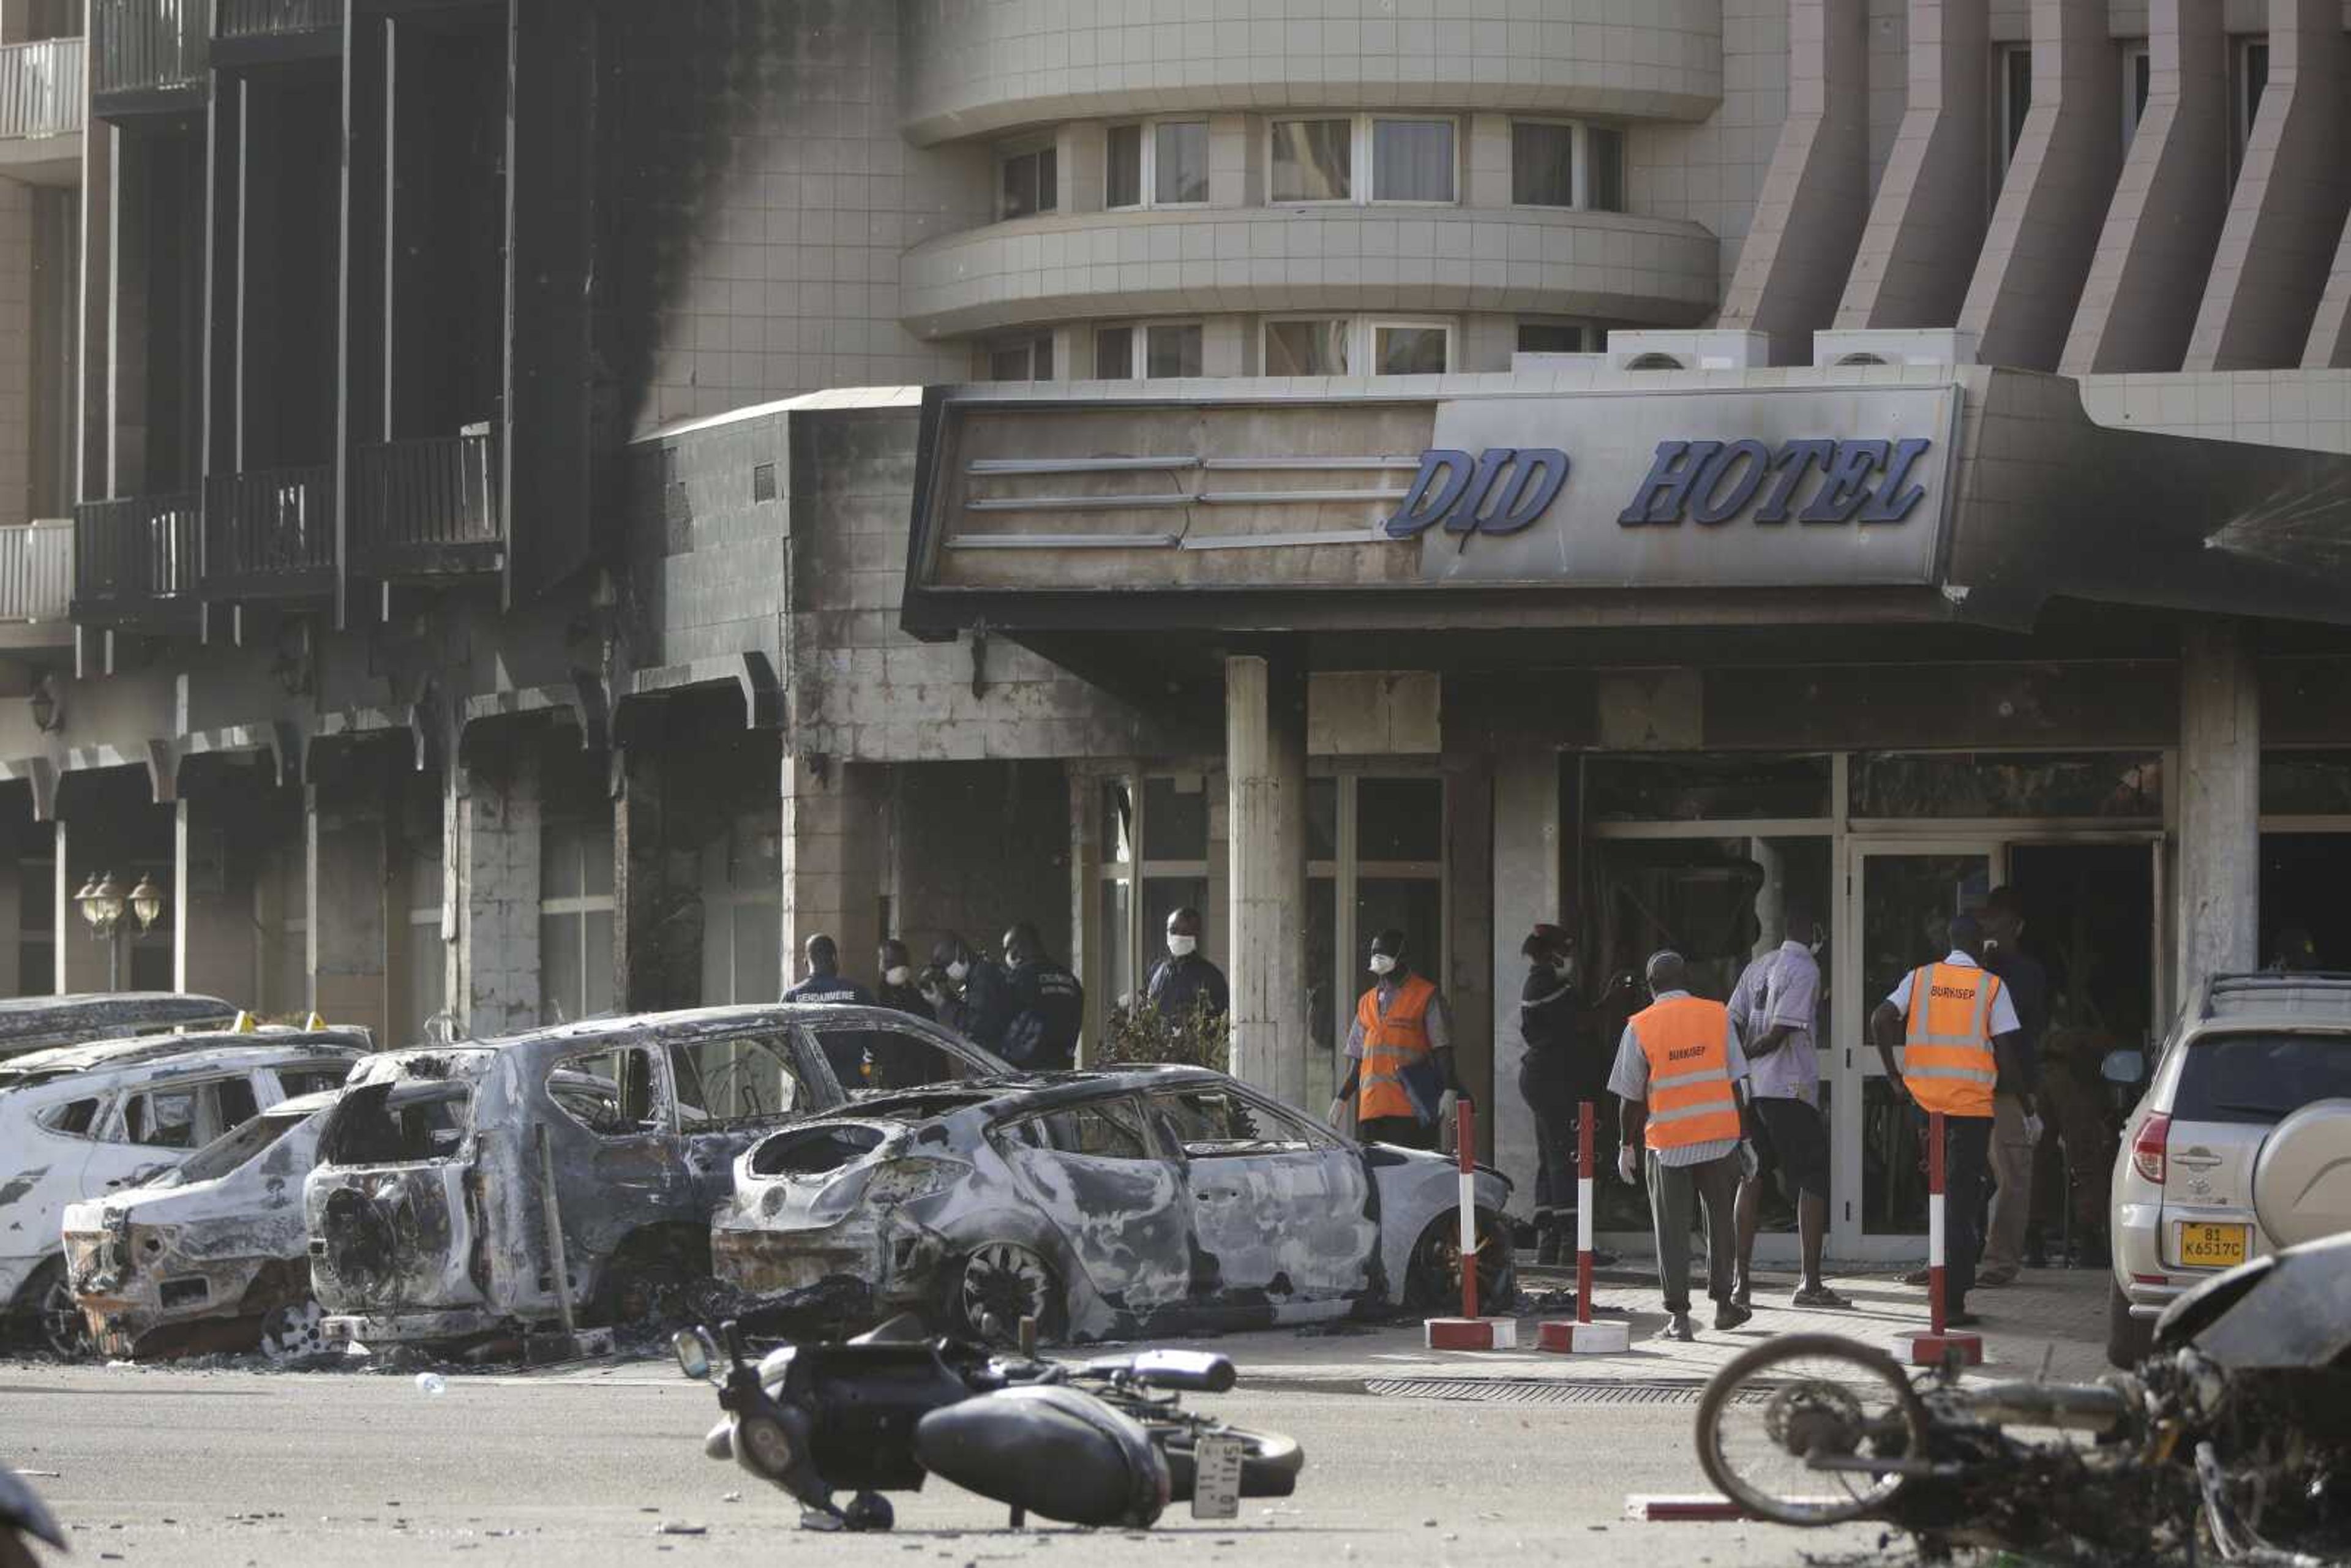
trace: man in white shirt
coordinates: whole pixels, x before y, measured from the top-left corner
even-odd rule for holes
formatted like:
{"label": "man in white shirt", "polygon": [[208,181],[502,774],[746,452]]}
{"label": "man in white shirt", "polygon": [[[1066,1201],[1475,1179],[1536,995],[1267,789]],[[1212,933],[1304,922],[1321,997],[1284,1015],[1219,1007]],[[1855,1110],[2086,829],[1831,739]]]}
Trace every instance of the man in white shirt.
{"label": "man in white shirt", "polygon": [[[1802,1276],[1791,1303],[1796,1307],[1847,1309],[1852,1304],[1825,1285],[1821,1273],[1828,1210],[1829,1145],[1824,1122],[1817,1107],[1818,1071],[1815,1040],[1820,977],[1816,956],[1825,934],[1810,912],[1792,900],[1786,904],[1783,943],[1752,961],[1734,990],[1729,1011],[1743,1040],[1750,1070],[1750,1134],[1759,1149],[1774,1156],[1780,1185],[1797,1212]],[[1760,1177],[1741,1182],[1737,1201],[1738,1260],[1736,1299],[1751,1306],[1751,1269],[1761,1186]]]}

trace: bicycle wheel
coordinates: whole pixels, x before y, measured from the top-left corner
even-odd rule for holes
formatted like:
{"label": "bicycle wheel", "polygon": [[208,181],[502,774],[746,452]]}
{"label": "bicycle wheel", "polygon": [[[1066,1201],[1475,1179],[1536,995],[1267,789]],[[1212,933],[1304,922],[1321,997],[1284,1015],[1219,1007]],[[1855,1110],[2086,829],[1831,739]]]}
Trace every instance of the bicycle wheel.
{"label": "bicycle wheel", "polygon": [[1237,1427],[1207,1426],[1187,1425],[1170,1427],[1152,1427],[1152,1434],[1165,1459],[1170,1476],[1170,1502],[1189,1501],[1195,1491],[1194,1443],[1206,1427],[1206,1436],[1237,1437],[1244,1444],[1240,1494],[1245,1497],[1285,1497],[1292,1494],[1303,1462],[1302,1448],[1296,1440],[1280,1434],[1257,1432]]}
{"label": "bicycle wheel", "polygon": [[1719,1490],[1756,1518],[1794,1526],[1825,1526],[1871,1516],[1887,1506],[1907,1479],[1907,1463],[1926,1456],[1929,1417],[1902,1367],[1887,1354],[1836,1335],[1789,1335],[1748,1351],[1724,1366],[1707,1385],[1698,1414],[1696,1437],[1702,1469]]}

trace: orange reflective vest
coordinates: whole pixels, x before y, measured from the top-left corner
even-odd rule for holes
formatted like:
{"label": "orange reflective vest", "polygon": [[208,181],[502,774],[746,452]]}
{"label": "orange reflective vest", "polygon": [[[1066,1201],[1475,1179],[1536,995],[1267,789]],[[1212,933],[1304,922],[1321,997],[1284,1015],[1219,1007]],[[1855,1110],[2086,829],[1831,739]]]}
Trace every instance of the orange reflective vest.
{"label": "orange reflective vest", "polygon": [[1728,1009],[1720,1003],[1686,995],[1659,1001],[1633,1017],[1631,1027],[1647,1061],[1646,1144],[1653,1151],[1704,1143],[1740,1139],[1743,1131],[1728,1052]]}
{"label": "orange reflective vest", "polygon": [[1984,969],[1938,962],[1919,967],[1912,973],[1902,1070],[1904,1085],[1921,1109],[1961,1116],[1989,1118],[1993,1115],[1998,1061],[1991,1045],[1991,1020],[2001,981]]}
{"label": "orange reflective vest", "polygon": [[1384,1018],[1380,1011],[1377,987],[1366,991],[1359,1000],[1357,1022],[1363,1032],[1364,1049],[1359,1083],[1358,1117],[1363,1120],[1390,1117],[1420,1118],[1421,1114],[1405,1086],[1405,1071],[1428,1061],[1432,1048],[1425,1022],[1437,993],[1435,985],[1425,977],[1414,973],[1399,987]]}

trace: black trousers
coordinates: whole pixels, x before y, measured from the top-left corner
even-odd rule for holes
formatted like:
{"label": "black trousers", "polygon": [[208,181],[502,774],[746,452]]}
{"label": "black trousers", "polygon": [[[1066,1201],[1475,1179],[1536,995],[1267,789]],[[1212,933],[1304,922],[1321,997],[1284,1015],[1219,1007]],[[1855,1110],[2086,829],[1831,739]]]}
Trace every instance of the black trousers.
{"label": "black trousers", "polygon": [[1577,1101],[1563,1075],[1546,1071],[1531,1056],[1521,1062],[1519,1084],[1522,1098],[1532,1114],[1538,1154],[1534,1191],[1534,1214],[1539,1227],[1550,1221],[1563,1224],[1576,1210],[1578,1190],[1575,1166]]}
{"label": "black trousers", "polygon": [[1366,1143],[1384,1143],[1405,1148],[1435,1151],[1438,1145],[1438,1130],[1434,1124],[1424,1124],[1412,1115],[1361,1119],[1358,1124],[1357,1134],[1359,1141]]}
{"label": "black trousers", "polygon": [[1967,1117],[1945,1115],[1946,1306],[1950,1311],[1959,1311],[1973,1286],[1982,1239],[1993,1120],[1991,1116]]}

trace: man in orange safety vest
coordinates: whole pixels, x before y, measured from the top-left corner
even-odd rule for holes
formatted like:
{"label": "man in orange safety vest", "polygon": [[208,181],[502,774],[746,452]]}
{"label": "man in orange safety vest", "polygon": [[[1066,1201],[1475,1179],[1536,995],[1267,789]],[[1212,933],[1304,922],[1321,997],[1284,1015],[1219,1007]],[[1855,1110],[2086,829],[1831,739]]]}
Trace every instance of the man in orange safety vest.
{"label": "man in orange safety vest", "polygon": [[1650,957],[1645,973],[1653,1005],[1632,1017],[1624,1032],[1607,1088],[1621,1099],[1619,1174],[1629,1184],[1635,1181],[1635,1149],[1646,1148],[1646,1173],[1667,1322],[1659,1338],[1686,1342],[1696,1338],[1689,1312],[1690,1233],[1696,1207],[1703,1207],[1708,1252],[1708,1292],[1717,1304],[1713,1326],[1724,1332],[1745,1322],[1753,1312],[1734,1299],[1737,1191],[1756,1171],[1756,1155],[1743,1134],[1742,1104],[1749,1069],[1737,1028],[1723,1004],[1690,995],[1687,963],[1679,954],[1665,950]]}
{"label": "man in orange safety vest", "polygon": [[1361,997],[1347,1042],[1348,1071],[1329,1108],[1328,1120],[1338,1126],[1348,1099],[1357,1096],[1357,1136],[1364,1142],[1433,1150],[1443,1141],[1458,1092],[1447,1003],[1433,981],[1414,972],[1406,962],[1405,933],[1393,928],[1382,931],[1373,941],[1368,965],[1376,983]]}
{"label": "man in orange safety vest", "polygon": [[1976,1271],[1998,1083],[2025,1082],[2021,1022],[2012,999],[2000,979],[1982,967],[1983,930],[1974,915],[1962,914],[1949,921],[1948,955],[1911,971],[1872,1013],[1871,1032],[1896,1102],[1908,1101],[1923,1112],[1942,1112],[1945,1133],[1945,1323],[1958,1328],[1980,1321],[1964,1305]]}

